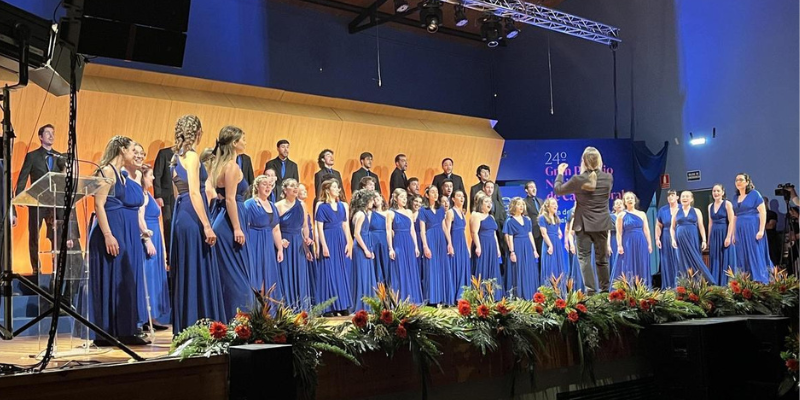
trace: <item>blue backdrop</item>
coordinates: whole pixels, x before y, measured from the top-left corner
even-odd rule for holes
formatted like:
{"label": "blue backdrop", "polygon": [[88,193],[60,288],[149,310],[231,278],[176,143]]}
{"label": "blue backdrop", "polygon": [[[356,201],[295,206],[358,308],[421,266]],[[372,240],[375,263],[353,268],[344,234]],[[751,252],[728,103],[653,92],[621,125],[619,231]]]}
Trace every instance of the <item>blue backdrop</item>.
{"label": "blue backdrop", "polygon": [[[614,175],[614,184],[609,201],[609,210],[615,198],[621,198],[623,191],[635,190],[633,143],[630,139],[591,139],[589,140],[511,140],[505,142],[503,154],[500,164],[497,179],[500,183],[505,204],[515,196],[525,197],[524,186],[525,182],[532,180],[537,184],[537,196],[541,198],[554,197],[553,191],[558,165],[564,161],[569,167],[565,174],[565,180],[579,172],[581,155],[587,146],[597,147],[603,158],[603,170]],[[563,220],[566,212],[574,206],[574,195],[558,196],[559,215]],[[649,204],[648,198],[643,204]]]}

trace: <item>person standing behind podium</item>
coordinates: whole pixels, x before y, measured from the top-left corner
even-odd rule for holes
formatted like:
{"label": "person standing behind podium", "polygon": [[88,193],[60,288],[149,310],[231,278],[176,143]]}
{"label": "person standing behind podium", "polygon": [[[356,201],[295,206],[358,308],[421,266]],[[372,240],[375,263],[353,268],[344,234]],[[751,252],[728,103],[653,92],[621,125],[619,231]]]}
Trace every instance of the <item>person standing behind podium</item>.
{"label": "person standing behind podium", "polygon": [[[30,184],[34,183],[49,172],[63,172],[65,165],[63,159],[49,154],[62,155],[53,149],[55,137],[55,131],[53,125],[47,124],[39,128],[38,135],[41,144],[39,148],[26,154],[16,185],[15,197],[19,195],[25,190],[30,177]],[[38,207],[28,207],[29,214],[28,221],[29,247],[29,255],[33,275],[38,275],[39,247],[39,236],[42,220],[47,224],[48,237],[52,237],[53,223],[52,208]],[[16,215],[15,212],[12,216],[12,226],[16,226]],[[59,217],[62,211],[58,211]]]}
{"label": "person standing behind podium", "polygon": [[408,186],[408,180],[406,175],[406,171],[408,166],[407,158],[405,154],[397,154],[394,160],[396,167],[392,173],[390,179],[390,192],[392,195],[397,188],[406,189]]}
{"label": "person standing behind podium", "polygon": [[[558,166],[556,181],[554,187],[555,194],[559,196],[574,193],[577,204],[574,213],[573,229],[576,233],[578,255],[585,284],[589,295],[602,291],[609,291],[608,233],[611,228],[611,220],[608,210],[609,195],[613,186],[613,176],[601,170],[603,165],[601,153],[595,148],[590,146],[585,149],[581,157],[580,173],[571,177],[569,181],[564,182],[564,173],[568,166],[565,162]],[[591,262],[592,245],[595,250],[596,272]],[[599,282],[599,287],[595,287],[595,271]]]}
{"label": "person standing behind podium", "polygon": [[442,167],[443,173],[436,175],[431,183],[438,188],[441,193],[442,189],[442,184],[446,179],[450,179],[453,183],[453,191],[461,190],[466,192],[463,182],[462,178],[460,176],[453,173],[453,168],[454,162],[450,157],[443,159],[442,163]]}
{"label": "person standing behind podium", "polygon": [[346,202],[342,184],[342,180],[340,172],[333,169],[334,163],[334,154],[332,150],[328,149],[324,149],[318,156],[318,163],[320,170],[314,175],[315,195],[317,199],[322,198],[320,190],[322,182],[323,182],[329,179],[336,179],[339,189],[339,201]]}
{"label": "person standing behind podium", "polygon": [[530,218],[533,223],[533,227],[532,231],[537,250],[542,248],[543,239],[538,224],[538,219],[544,200],[536,196],[537,192],[537,188],[535,182],[529,180],[525,185],[525,189],[526,196],[524,200],[526,207],[527,216]]}
{"label": "person standing behind podium", "polygon": [[277,142],[277,157],[268,161],[265,166],[264,171],[271,169],[275,171],[277,180],[276,180],[274,192],[279,199],[282,189],[282,184],[283,180],[291,178],[298,182],[300,182],[298,168],[297,164],[288,158],[290,145],[289,141],[285,139],[282,139]]}
{"label": "person standing behind podium", "polygon": [[172,175],[170,169],[170,163],[174,155],[174,150],[170,147],[159,149],[157,154],[153,168],[154,181],[153,182],[153,195],[155,202],[160,208],[161,215],[163,222],[163,236],[165,244],[166,259],[169,260],[171,238],[173,209],[175,201],[174,192],[172,184]]}
{"label": "person standing behind podium", "polygon": [[363,152],[360,156],[360,160],[361,168],[353,172],[351,179],[351,194],[358,190],[360,181],[364,177],[369,177],[374,178],[376,183],[374,190],[381,196],[380,181],[378,175],[371,171],[373,156],[370,152]]}

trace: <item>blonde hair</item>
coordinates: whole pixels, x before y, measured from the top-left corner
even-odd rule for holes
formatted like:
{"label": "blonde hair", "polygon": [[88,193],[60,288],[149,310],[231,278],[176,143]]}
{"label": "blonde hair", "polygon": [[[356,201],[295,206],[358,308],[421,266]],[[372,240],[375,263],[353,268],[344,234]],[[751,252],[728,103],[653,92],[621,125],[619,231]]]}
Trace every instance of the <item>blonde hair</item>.
{"label": "blonde hair", "polygon": [[544,210],[543,214],[547,223],[552,225],[555,224],[560,224],[560,220],[556,213],[551,213],[550,208],[550,204],[554,202],[557,206],[557,200],[553,197],[548,197],[544,202],[542,207]]}
{"label": "blonde hair", "polygon": [[293,183],[298,185],[298,190],[300,185],[294,178],[287,178],[282,181],[281,185],[281,189],[280,198],[283,199],[285,198],[285,190]]}
{"label": "blonde hair", "polygon": [[524,201],[521,197],[515,197],[510,200],[508,208],[509,214],[513,216],[517,206],[521,206],[520,216],[521,215],[525,215],[526,211],[526,205]]}
{"label": "blonde hair", "polygon": [[196,143],[197,137],[202,128],[200,120],[196,115],[184,115],[177,120],[175,128],[175,144],[173,147],[174,154],[179,156],[183,155],[186,151],[191,150]]}
{"label": "blonde hair", "polygon": [[[475,208],[474,206],[476,212],[482,213],[482,207],[484,203],[487,199],[491,202],[492,198],[486,195],[481,195],[483,196],[476,196],[476,201]],[[490,203],[489,208],[491,211],[491,205]],[[489,212],[488,210],[487,213]]]}
{"label": "blonde hair", "polygon": [[398,198],[404,193],[407,197],[407,206],[408,204],[408,192],[403,188],[399,188],[395,189],[391,196],[390,207],[390,208],[394,209],[398,209],[399,205],[398,202]]}
{"label": "blonde hair", "polygon": [[327,203],[331,201],[338,201],[340,198],[333,196],[331,192],[330,193],[331,188],[334,183],[338,185],[338,181],[335,179],[329,179],[325,181],[320,185],[320,191],[318,199],[321,202]]}
{"label": "blonde hair", "polygon": [[234,142],[238,141],[244,136],[244,132],[240,128],[233,126],[225,126],[220,131],[214,153],[214,158],[211,163],[211,170],[212,182],[216,183],[223,168],[226,163],[235,159],[236,155],[234,147]]}
{"label": "blonde hair", "polygon": [[133,140],[131,138],[124,136],[118,135],[111,138],[106,147],[99,163],[96,174],[111,163],[113,159],[120,155],[122,150],[134,144]]}
{"label": "blonde hair", "polygon": [[268,181],[269,177],[265,175],[259,175],[254,179],[252,187],[252,197],[257,197],[258,191],[258,186],[264,181]]}
{"label": "blonde hair", "polygon": [[582,186],[582,189],[590,191],[595,190],[597,182],[597,172],[602,168],[603,164],[601,153],[595,148],[590,146],[585,149],[581,159],[580,173],[582,174],[587,171],[589,171],[589,181]]}

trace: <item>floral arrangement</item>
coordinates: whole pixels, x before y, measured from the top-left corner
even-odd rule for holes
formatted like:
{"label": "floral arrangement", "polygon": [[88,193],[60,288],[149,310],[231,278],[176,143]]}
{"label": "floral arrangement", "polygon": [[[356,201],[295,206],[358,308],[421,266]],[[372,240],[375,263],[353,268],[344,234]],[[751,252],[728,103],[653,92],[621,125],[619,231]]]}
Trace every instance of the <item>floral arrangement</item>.
{"label": "floral arrangement", "polygon": [[[183,357],[225,354],[232,345],[259,343],[288,343],[293,345],[294,372],[309,398],[313,396],[323,352],[336,354],[360,366],[359,355],[380,350],[390,357],[402,350],[409,350],[423,378],[423,395],[426,391],[431,366],[439,366],[441,351],[438,341],[452,339],[468,342],[483,354],[498,350],[502,341],[510,344],[518,368],[526,365],[532,374],[538,351],[544,344],[543,338],[554,331],[577,336],[581,361],[591,366],[592,355],[602,339],[626,329],[638,330],[650,324],[711,316],[750,314],[795,314],[800,288],[797,278],[775,268],[768,283],[754,282],[747,273],[728,271],[729,283],[726,287],[713,286],[692,270],[678,279],[675,290],[649,289],[640,278],[621,277],[613,283],[611,293],[589,297],[575,288],[570,279],[561,291],[560,278],[553,278],[528,300],[511,296],[498,298],[498,282],[474,277],[455,308],[443,309],[419,306],[399,297],[398,293],[379,283],[374,296],[362,298],[370,310],[356,310],[350,321],[335,326],[326,323],[319,315],[334,299],[317,306],[310,311],[296,311],[271,298],[272,289],[255,293],[258,306],[250,312],[239,312],[229,323],[204,319],[180,333],[173,341],[172,352]],[[798,337],[794,334],[787,343],[787,351],[781,354],[794,380],[798,376]]]}

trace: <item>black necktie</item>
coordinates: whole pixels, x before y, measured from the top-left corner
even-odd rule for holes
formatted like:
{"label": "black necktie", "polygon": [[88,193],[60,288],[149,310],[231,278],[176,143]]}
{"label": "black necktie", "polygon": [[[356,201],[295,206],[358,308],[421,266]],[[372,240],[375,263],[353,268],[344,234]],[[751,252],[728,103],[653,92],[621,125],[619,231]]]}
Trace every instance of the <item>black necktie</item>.
{"label": "black necktie", "polygon": [[368,177],[372,176],[370,174],[370,171],[368,170],[366,170],[366,176]]}

